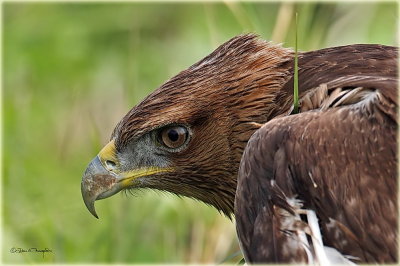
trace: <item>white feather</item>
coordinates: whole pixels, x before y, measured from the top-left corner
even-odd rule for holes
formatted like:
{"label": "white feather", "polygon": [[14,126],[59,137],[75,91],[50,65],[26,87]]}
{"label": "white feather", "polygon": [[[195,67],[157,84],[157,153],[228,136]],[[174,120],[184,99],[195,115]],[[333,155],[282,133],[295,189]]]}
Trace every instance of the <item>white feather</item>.
{"label": "white feather", "polygon": [[341,254],[339,251],[331,247],[324,246],[319,225],[317,216],[313,210],[301,210],[307,215],[307,219],[311,232],[311,237],[315,254],[315,259],[309,264],[316,264],[325,266],[326,265],[357,265],[348,259],[356,260],[358,258]]}

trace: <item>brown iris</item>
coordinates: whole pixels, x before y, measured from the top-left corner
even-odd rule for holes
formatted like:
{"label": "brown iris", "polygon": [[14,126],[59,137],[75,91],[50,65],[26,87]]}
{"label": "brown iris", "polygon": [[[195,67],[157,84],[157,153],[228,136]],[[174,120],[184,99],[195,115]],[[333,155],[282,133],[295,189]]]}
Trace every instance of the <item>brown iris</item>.
{"label": "brown iris", "polygon": [[166,147],[171,149],[175,149],[180,147],[185,144],[188,137],[188,132],[186,128],[182,126],[170,126],[165,128],[161,129],[159,137],[160,142]]}

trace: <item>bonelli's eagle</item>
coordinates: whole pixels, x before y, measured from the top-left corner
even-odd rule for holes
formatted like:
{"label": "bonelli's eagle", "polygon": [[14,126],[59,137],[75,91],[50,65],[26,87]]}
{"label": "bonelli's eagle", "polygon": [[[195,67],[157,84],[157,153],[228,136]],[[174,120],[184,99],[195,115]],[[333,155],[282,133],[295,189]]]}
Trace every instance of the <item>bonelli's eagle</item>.
{"label": "bonelli's eagle", "polygon": [[299,53],[299,113],[293,114],[293,85],[294,51],[269,43],[250,33],[232,38],[202,60],[183,71],[162,85],[126,114],[115,128],[110,141],[90,163],[82,179],[82,193],[85,204],[91,213],[97,217],[94,207],[95,200],[104,199],[124,189],[148,188],[166,191],[203,201],[228,216],[235,215],[239,240],[246,261],[250,263],[266,262],[329,263],[390,263],[397,262],[397,135],[398,48],[380,45],[358,44]]}

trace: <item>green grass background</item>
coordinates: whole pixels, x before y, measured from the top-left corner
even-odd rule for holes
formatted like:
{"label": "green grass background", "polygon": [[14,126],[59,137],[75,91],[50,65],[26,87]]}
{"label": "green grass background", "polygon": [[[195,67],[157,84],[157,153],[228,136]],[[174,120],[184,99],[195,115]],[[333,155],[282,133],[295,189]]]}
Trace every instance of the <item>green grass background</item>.
{"label": "green grass background", "polygon": [[[150,191],[143,192],[139,197],[118,195],[96,204],[100,220],[93,218],[85,208],[80,193],[80,181],[87,164],[107,141],[115,125],[129,109],[166,80],[207,55],[220,44],[232,37],[243,32],[256,32],[266,39],[281,43],[286,47],[294,47],[294,11],[299,12],[299,50],[308,50],[353,43],[378,43],[397,46],[398,8],[396,2],[357,3],[248,3],[17,3],[5,2],[3,6],[3,108],[2,259],[5,263],[155,263],[219,263],[239,249],[236,238],[234,224],[211,208],[199,202]],[[9,252],[12,247],[31,248],[49,248],[54,252],[43,256],[34,253],[14,254]],[[236,263],[238,256],[227,261]]]}

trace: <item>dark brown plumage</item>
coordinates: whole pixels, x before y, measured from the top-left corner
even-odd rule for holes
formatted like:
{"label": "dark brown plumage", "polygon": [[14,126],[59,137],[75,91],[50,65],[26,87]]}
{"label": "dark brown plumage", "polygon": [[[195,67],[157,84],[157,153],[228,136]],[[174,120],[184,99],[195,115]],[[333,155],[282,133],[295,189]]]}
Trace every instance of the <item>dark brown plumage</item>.
{"label": "dark brown plumage", "polygon": [[318,257],[315,242],[310,245],[308,255],[304,246],[310,232],[311,216],[305,219],[304,210],[315,212],[318,218],[323,243],[342,254],[357,257],[357,262],[397,262],[397,83],[397,48],[379,45],[352,45],[302,53],[299,58],[299,86],[301,113],[291,116],[293,79],[293,51],[259,40],[255,35],[241,35],[225,43],[208,56],[168,81],[131,110],[116,127],[109,143],[90,164],[82,180],[82,192],[86,206],[95,216],[94,201],[110,196],[123,189],[144,188],[158,189],[198,199],[217,208],[228,216],[235,212],[239,239],[247,262],[303,262]]}

